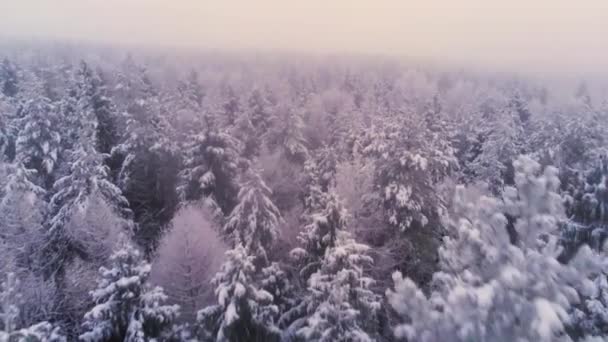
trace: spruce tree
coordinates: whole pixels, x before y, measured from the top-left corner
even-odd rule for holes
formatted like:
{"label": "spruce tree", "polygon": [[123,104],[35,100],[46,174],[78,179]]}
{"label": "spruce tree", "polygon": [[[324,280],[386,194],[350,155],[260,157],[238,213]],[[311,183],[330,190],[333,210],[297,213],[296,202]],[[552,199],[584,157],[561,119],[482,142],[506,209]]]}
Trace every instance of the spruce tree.
{"label": "spruce tree", "polygon": [[298,335],[309,341],[327,342],[332,341],[374,341],[378,332],[378,314],[381,308],[381,298],[370,290],[374,282],[372,278],[364,275],[364,269],[372,265],[372,258],[367,255],[369,247],[354,241],[348,232],[339,231],[335,246],[327,249],[320,267],[318,271],[312,274],[308,282],[308,291],[310,291],[310,305],[315,307],[303,326],[297,331]]}
{"label": "spruce tree", "polygon": [[19,266],[24,267],[33,268],[34,264],[33,252],[40,235],[44,233],[42,225],[45,214],[46,203],[44,199],[46,191],[29,180],[35,177],[30,175],[36,171],[27,169],[21,164],[8,166],[9,175],[5,186],[2,192],[4,194],[0,202],[0,215],[3,219],[0,223],[0,237],[7,243],[9,248],[12,250],[11,255],[15,260]]}
{"label": "spruce tree", "polygon": [[48,98],[38,95],[34,95],[35,97],[26,101],[21,111],[17,124],[20,128],[16,142],[16,158],[18,162],[23,163],[27,168],[36,169],[38,177],[37,183],[42,186],[48,189],[52,184],[54,180],[54,172],[57,166],[59,154],[61,153],[61,136],[58,130],[59,126],[58,118],[56,110]]}
{"label": "spruce tree", "polygon": [[443,199],[436,190],[436,185],[448,176],[456,163],[452,149],[446,140],[427,129],[425,121],[419,118],[391,118],[371,127],[367,134],[364,152],[375,159],[375,185],[379,191],[378,195],[384,205],[386,218],[390,225],[404,231],[408,229],[427,226],[430,222],[438,223],[440,217],[445,208],[445,204]]}
{"label": "spruce tree", "polygon": [[190,136],[185,147],[185,154],[184,167],[180,173],[180,183],[177,190],[183,202],[196,202],[201,200],[209,206],[215,215],[223,216],[228,215],[236,204],[238,189],[237,177],[240,160],[238,152],[238,141],[228,134],[224,132],[216,130],[212,127],[208,127],[204,132]]}
{"label": "spruce tree", "polygon": [[19,82],[18,78],[17,69],[15,65],[9,60],[6,57],[2,62],[0,69],[0,79],[2,92],[5,96],[10,97],[15,97],[19,91]]}
{"label": "spruce tree", "polygon": [[150,264],[144,261],[140,252],[128,243],[126,243],[111,256],[109,268],[101,267],[100,272],[100,278],[97,288],[90,293],[95,304],[84,316],[83,329],[80,339],[86,342],[120,341],[139,342],[154,340],[161,340],[171,332],[172,325],[179,312],[179,307],[162,304],[167,298],[162,289],[158,287],[151,288],[146,282],[150,272]]}
{"label": "spruce tree", "polygon": [[103,163],[107,155],[97,151],[95,146],[97,141],[96,131],[97,121],[89,104],[84,96],[80,96],[77,108],[81,122],[78,142],[69,153],[69,160],[70,166],[67,175],[60,178],[54,183],[50,202],[48,226],[44,244],[42,249],[45,273],[48,275],[52,274],[56,277],[63,278],[63,272],[68,263],[76,257],[87,258],[87,252],[78,240],[78,236],[73,236],[69,227],[71,220],[77,212],[86,211],[95,195],[99,196],[111,206],[118,216],[124,219],[125,229],[132,229],[132,215],[126,199],[119,188],[111,182],[108,167]]}
{"label": "spruce tree", "polygon": [[227,218],[226,223],[223,228],[223,232],[235,245],[240,244],[244,246],[248,254],[257,258],[256,264],[266,266],[268,263],[268,251],[277,237],[278,233],[278,225],[281,219],[280,212],[271,200],[272,192],[264,182],[259,173],[255,170],[249,170],[246,176],[247,180],[242,184],[238,196],[238,203]]}
{"label": "spruce tree", "polygon": [[[458,341],[482,340],[503,341],[545,341],[566,340],[565,327],[569,321],[568,311],[579,299],[577,290],[583,293],[593,288],[588,276],[598,270],[599,262],[588,248],[581,248],[577,257],[567,264],[560,263],[557,259],[562,251],[559,245],[558,225],[563,216],[556,168],[548,167],[541,173],[540,165],[527,157],[519,157],[515,163],[515,187],[507,187],[502,200],[484,196],[472,199],[462,187],[457,191],[454,203],[457,215],[452,224],[453,235],[447,236],[439,253],[441,271],[435,274],[432,285],[433,292],[427,297],[410,278],[405,278],[398,272],[394,273],[395,289],[386,292],[390,303],[404,321],[395,327],[395,335],[401,339],[421,341],[453,340]],[[512,216],[516,239],[510,236],[506,214]]]}
{"label": "spruce tree", "polygon": [[54,327],[48,322],[41,322],[25,328],[18,329],[18,320],[20,312],[19,307],[19,302],[21,298],[18,290],[19,282],[14,273],[8,273],[5,281],[4,279],[0,287],[0,341],[21,342],[66,342],[66,338],[61,335],[59,327]]}
{"label": "spruce tree", "polygon": [[240,244],[226,253],[227,259],[212,282],[216,287],[216,293],[218,301],[218,305],[211,306],[199,311],[197,321],[199,329],[198,336],[203,340],[223,342],[279,341],[280,332],[272,322],[272,318],[278,313],[278,308],[272,303],[273,299],[272,295],[266,291],[259,289],[255,284],[256,269],[254,265],[255,257],[248,254],[246,248]]}

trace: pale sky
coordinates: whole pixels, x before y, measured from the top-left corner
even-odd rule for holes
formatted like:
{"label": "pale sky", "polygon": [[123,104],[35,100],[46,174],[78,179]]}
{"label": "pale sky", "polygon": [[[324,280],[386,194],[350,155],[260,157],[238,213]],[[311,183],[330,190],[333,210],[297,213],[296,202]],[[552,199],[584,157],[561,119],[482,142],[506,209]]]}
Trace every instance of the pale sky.
{"label": "pale sky", "polygon": [[364,53],[405,56],[454,63],[467,63],[492,67],[559,69],[574,71],[608,71],[608,0],[301,0],[297,1],[287,0],[0,0],[0,34],[11,37],[49,37],[76,40],[164,45],[182,45],[224,49],[291,50],[310,52]]}

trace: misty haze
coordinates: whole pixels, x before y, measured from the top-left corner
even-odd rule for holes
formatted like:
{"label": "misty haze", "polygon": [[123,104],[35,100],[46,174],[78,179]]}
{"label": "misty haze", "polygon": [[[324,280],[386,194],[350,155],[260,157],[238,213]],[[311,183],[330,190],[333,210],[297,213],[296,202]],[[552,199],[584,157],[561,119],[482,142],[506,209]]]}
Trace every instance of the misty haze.
{"label": "misty haze", "polygon": [[497,342],[608,341],[608,0],[522,0],[311,0],[305,1],[257,0],[0,0],[0,342],[373,342]]}

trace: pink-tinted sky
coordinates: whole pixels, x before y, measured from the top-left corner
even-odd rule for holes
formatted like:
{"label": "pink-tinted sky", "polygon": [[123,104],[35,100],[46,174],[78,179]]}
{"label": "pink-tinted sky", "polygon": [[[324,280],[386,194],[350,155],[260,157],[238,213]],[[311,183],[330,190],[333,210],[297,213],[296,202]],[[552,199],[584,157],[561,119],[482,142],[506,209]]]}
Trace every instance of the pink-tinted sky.
{"label": "pink-tinted sky", "polygon": [[109,42],[198,46],[208,48],[235,49],[275,49],[314,52],[357,52],[401,55],[457,63],[470,63],[491,67],[579,70],[583,71],[608,70],[608,0],[340,0],[49,0],[0,0],[0,32],[7,36],[67,38]]}

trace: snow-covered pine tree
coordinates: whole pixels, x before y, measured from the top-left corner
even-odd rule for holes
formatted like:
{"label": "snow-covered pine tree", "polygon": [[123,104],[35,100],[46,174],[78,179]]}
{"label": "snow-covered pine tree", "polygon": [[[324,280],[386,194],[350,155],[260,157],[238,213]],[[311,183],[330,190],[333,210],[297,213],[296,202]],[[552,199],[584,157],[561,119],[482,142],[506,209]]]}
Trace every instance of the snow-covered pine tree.
{"label": "snow-covered pine tree", "polygon": [[323,207],[319,209],[311,214],[311,222],[306,225],[298,238],[302,246],[294,249],[291,253],[293,257],[303,263],[300,273],[305,280],[320,267],[321,261],[325,254],[327,248],[334,247],[337,238],[338,232],[346,229],[346,225],[348,213],[335,192],[331,191],[322,195],[322,199]]}
{"label": "snow-covered pine tree", "polygon": [[305,186],[304,201],[304,208],[307,213],[312,213],[325,206],[324,199],[324,194],[328,192],[331,185],[335,185],[335,177],[337,162],[338,162],[336,154],[332,147],[324,146],[316,151],[315,156],[307,159],[304,165],[304,182]]}
{"label": "snow-covered pine tree", "polygon": [[243,157],[250,159],[260,154],[260,150],[263,144],[263,138],[267,131],[270,125],[270,102],[262,95],[262,91],[258,88],[254,88],[248,96],[246,103],[242,114],[235,119],[234,136],[239,137],[243,144],[242,153]]}
{"label": "snow-covered pine tree", "polygon": [[146,70],[136,65],[128,63],[126,78],[120,84],[125,93],[121,106],[123,110],[121,120],[124,126],[120,143],[112,148],[112,163],[118,164],[117,183],[130,204],[134,214],[134,220],[138,228],[135,232],[135,240],[149,255],[155,249],[164,229],[171,219],[178,204],[178,199],[175,191],[179,161],[174,149],[173,137],[174,133],[168,117],[171,113],[167,113],[155,85],[150,79]]}
{"label": "snow-covered pine tree", "polygon": [[[318,271],[323,263],[323,259],[328,249],[335,247],[336,241],[340,231],[345,231],[348,213],[333,190],[329,192],[321,194],[323,206],[310,214],[310,221],[298,237],[301,246],[293,249],[290,254],[299,267],[299,276],[303,284],[307,283],[312,274]],[[287,310],[282,311],[279,321],[279,325],[286,330],[286,336],[295,335],[298,329],[305,323],[307,316],[311,314],[315,307],[313,299],[310,293],[305,292],[295,295],[296,299]]]}
{"label": "snow-covered pine tree", "polygon": [[0,287],[0,317],[2,318],[0,322],[0,341],[5,342],[66,342],[65,337],[61,335],[59,327],[53,327],[49,322],[41,322],[26,328],[18,329],[17,326],[19,314],[19,305],[20,295],[17,289],[19,285],[19,281],[14,274],[9,272]]}
{"label": "snow-covered pine tree", "polygon": [[78,70],[79,82],[79,86],[86,97],[89,104],[97,120],[97,150],[102,153],[107,154],[111,153],[112,148],[118,143],[118,134],[116,125],[117,115],[117,111],[112,99],[108,96],[106,82],[102,76],[101,72],[92,70],[85,61],[81,61],[80,69]]}
{"label": "snow-covered pine tree", "polygon": [[296,333],[307,341],[327,342],[332,341],[354,341],[361,342],[376,341],[379,327],[378,320],[378,314],[381,309],[381,298],[369,289],[375,283],[371,278],[364,275],[364,270],[372,264],[372,258],[365,254],[370,250],[368,246],[358,243],[345,231],[339,231],[335,245],[327,249],[319,270],[312,274],[308,282],[312,305],[316,308],[307,319],[305,324]]}
{"label": "snow-covered pine tree", "polygon": [[364,152],[375,159],[375,185],[384,204],[386,217],[389,224],[401,230],[419,227],[424,227],[430,222],[437,222],[444,209],[444,201],[435,187],[440,182],[446,177],[455,166],[456,162],[452,149],[447,141],[432,133],[426,126],[426,122],[420,118],[414,117],[408,119],[390,117],[373,126],[367,134],[367,142]]}
{"label": "snow-covered pine tree", "polygon": [[268,251],[277,237],[278,233],[278,225],[282,219],[279,211],[271,199],[272,191],[265,183],[257,170],[249,169],[246,175],[246,179],[241,185],[238,196],[238,203],[227,218],[223,229],[223,233],[235,245],[242,245],[246,250],[248,255],[255,258],[254,263],[258,269],[268,265],[269,260],[268,255]]}
{"label": "snow-covered pine tree", "polygon": [[9,154],[14,147],[14,141],[16,140],[14,136],[14,129],[12,129],[13,117],[16,111],[8,97],[0,94],[0,163],[11,160]]}
{"label": "snow-covered pine tree", "polygon": [[197,319],[199,338],[204,341],[231,342],[270,341],[279,341],[280,333],[274,324],[272,319],[278,312],[278,308],[272,303],[273,299],[271,294],[255,286],[256,269],[253,262],[255,257],[248,254],[246,248],[240,244],[226,253],[227,260],[212,282],[216,287],[216,293],[219,305],[210,306],[199,311]]}
{"label": "snow-covered pine tree", "polygon": [[18,136],[16,140],[16,158],[18,162],[23,163],[27,168],[36,169],[38,178],[36,182],[47,189],[51,187],[54,180],[54,172],[57,165],[60,150],[61,136],[59,132],[58,117],[56,109],[51,103],[49,99],[41,95],[34,95],[34,98],[27,99],[22,108],[17,123],[19,130]]}
{"label": "snow-covered pine tree", "polygon": [[260,135],[263,135],[268,129],[270,125],[270,111],[272,104],[268,98],[267,89],[254,88],[249,95],[247,102],[247,112],[248,112],[253,126]]}
{"label": "snow-covered pine tree", "polygon": [[571,320],[569,323],[569,328],[573,336],[577,337],[586,335],[602,337],[604,338],[608,337],[608,274],[604,271],[597,274],[593,280],[595,287],[594,291],[589,295],[584,297],[580,303],[571,311]]}
{"label": "snow-covered pine tree", "polygon": [[177,93],[173,98],[173,111],[178,115],[175,115],[177,133],[186,137],[203,128],[204,126],[204,117],[203,113],[204,109],[203,105],[206,98],[206,92],[199,80],[198,74],[195,70],[191,70],[184,79],[180,80],[177,86]]}
{"label": "snow-covered pine tree", "polygon": [[199,76],[196,70],[192,69],[188,74],[184,80],[182,80],[178,86],[178,92],[180,93],[180,97],[184,106],[196,112],[198,110],[202,107],[205,96],[206,95],[202,85],[200,84],[199,80]]}
{"label": "snow-covered pine tree", "polygon": [[19,91],[19,82],[17,68],[8,58],[4,58],[0,67],[0,85],[2,89],[3,94],[8,97],[15,97]]}
{"label": "snow-covered pine tree", "polygon": [[493,192],[498,195],[505,186],[511,186],[514,182],[513,162],[521,153],[525,153],[527,136],[526,131],[530,114],[518,94],[498,112],[485,115],[482,121],[481,134],[483,142],[480,152],[470,166],[477,179],[487,182]]}
{"label": "snow-covered pine tree", "polygon": [[190,136],[185,146],[185,153],[184,167],[180,173],[180,183],[177,190],[183,202],[194,202],[202,200],[212,210],[214,214],[220,217],[228,215],[236,204],[238,189],[237,177],[240,160],[238,150],[239,142],[229,134],[208,126],[203,132]]}
{"label": "snow-covered pine tree", "polygon": [[108,167],[103,163],[107,155],[96,151],[97,133],[97,120],[86,98],[83,93],[79,98],[77,109],[80,119],[80,130],[78,142],[69,153],[70,166],[68,174],[58,179],[53,186],[53,191],[50,201],[48,228],[42,248],[43,267],[47,275],[53,275],[62,278],[65,267],[76,257],[86,258],[87,252],[69,227],[71,220],[77,212],[86,212],[93,198],[99,196],[108,203],[118,216],[124,219],[125,230],[132,229],[132,215],[126,199],[119,188],[111,182]]}
{"label": "snow-covered pine tree", "polygon": [[0,238],[6,242],[11,254],[18,266],[31,268],[33,266],[33,249],[39,237],[44,231],[42,227],[45,212],[46,202],[43,201],[46,191],[29,180],[35,178],[31,174],[36,172],[35,170],[27,169],[21,164],[7,166],[8,175],[6,185],[2,192],[4,195],[0,202],[0,215],[3,219],[0,223]]}
{"label": "snow-covered pine tree", "polygon": [[303,163],[308,157],[308,148],[303,133],[304,124],[301,112],[287,103],[279,103],[275,108],[275,112],[270,121],[270,127],[266,135],[266,143],[270,151],[280,150],[288,160],[299,163]]}
{"label": "snow-covered pine tree", "polygon": [[[395,327],[395,334],[399,339],[422,341],[543,341],[570,340],[565,333],[565,325],[568,321],[568,311],[578,300],[577,290],[585,292],[594,287],[587,278],[589,272],[597,272],[598,262],[587,246],[579,250],[579,255],[568,264],[562,264],[557,259],[561,252],[559,244],[558,225],[563,213],[556,169],[548,166],[540,176],[540,165],[527,157],[519,157],[515,163],[515,187],[506,187],[502,201],[492,197],[469,195],[462,186],[457,190],[454,202],[456,215],[452,223],[453,235],[446,237],[439,254],[441,271],[435,274],[432,285],[433,291],[428,297],[408,278],[403,278],[399,272],[394,273],[395,289],[387,291],[388,301],[405,322]],[[514,219],[515,240],[509,235],[505,213]]]}
{"label": "snow-covered pine tree", "polygon": [[260,282],[260,288],[271,294],[273,298],[272,303],[277,307],[279,316],[273,318],[275,322],[279,321],[275,318],[280,318],[281,314],[287,311],[297,304],[296,291],[290,275],[286,270],[285,265],[278,262],[272,262],[269,266],[265,267],[261,270]]}
{"label": "snow-covered pine tree", "polygon": [[132,342],[142,342],[162,339],[167,334],[171,332],[172,325],[179,313],[179,306],[163,305],[166,298],[161,287],[151,287],[146,283],[151,268],[137,249],[127,242],[111,256],[109,268],[101,267],[100,272],[100,278],[97,289],[91,292],[95,306],[84,315],[83,332],[80,336],[81,340],[87,342],[121,341]]}
{"label": "snow-covered pine tree", "polygon": [[238,118],[241,114],[242,108],[241,102],[239,97],[233,86],[229,84],[224,84],[221,88],[221,93],[223,100],[222,106],[223,115],[222,122],[225,127],[233,126]]}

